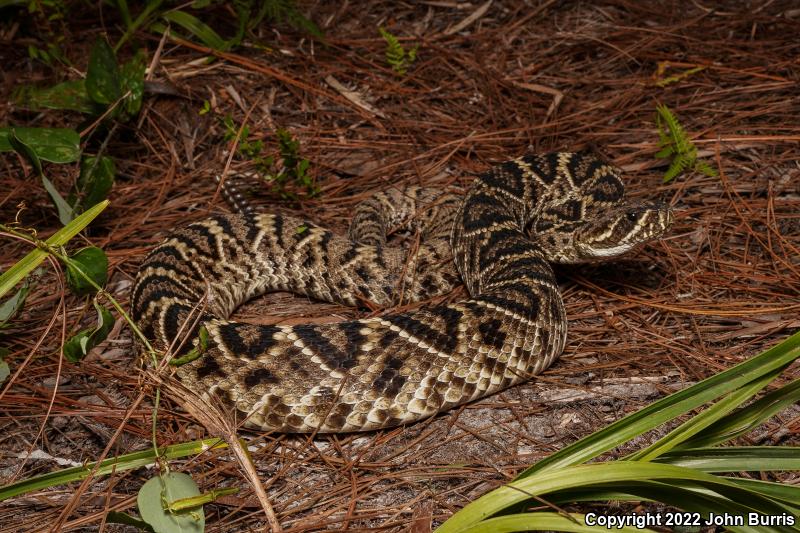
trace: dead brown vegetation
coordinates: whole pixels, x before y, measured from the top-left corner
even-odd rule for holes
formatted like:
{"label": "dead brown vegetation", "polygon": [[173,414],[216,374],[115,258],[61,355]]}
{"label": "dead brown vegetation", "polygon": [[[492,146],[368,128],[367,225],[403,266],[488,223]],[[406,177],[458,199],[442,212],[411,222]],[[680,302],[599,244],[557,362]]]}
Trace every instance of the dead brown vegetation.
{"label": "dead brown vegetation", "polygon": [[[570,341],[560,363],[533,382],[414,426],[375,433],[307,439],[282,435],[248,436],[263,484],[285,532],[328,529],[424,531],[532,462],[661,395],[737,363],[800,328],[800,63],[800,12],[792,1],[666,2],[549,2],[494,1],[480,13],[483,3],[462,1],[305,3],[302,8],[326,31],[326,45],[283,27],[263,27],[259,38],[271,48],[246,47],[223,55],[190,43],[166,43],[153,64],[152,87],[172,94],[149,94],[138,121],[121,128],[109,147],[120,171],[107,211],[90,226],[89,239],[108,253],[111,263],[110,292],[124,301],[143,255],[173,227],[224,209],[213,175],[246,171],[253,165],[235,157],[229,167],[219,118],[230,113],[274,149],[275,128],[287,128],[299,139],[323,194],[292,206],[256,189],[258,203],[309,217],[318,223],[343,231],[354,203],[391,183],[415,182],[463,189],[473,173],[527,151],[595,149],[626,170],[626,186],[633,196],[664,199],[676,207],[677,221],[670,235],[635,257],[615,264],[558,269],[570,319]],[[25,367],[0,393],[0,484],[60,468],[53,461],[25,457],[33,450],[77,462],[97,459],[109,443],[112,456],[148,446],[152,413],[148,399],[124,417],[143,384],[127,330],[121,324],[107,343],[79,365],[65,363],[58,354],[62,336],[88,320],[81,300],[65,294],[52,272],[36,285],[23,314],[1,338],[13,371]],[[106,510],[135,508],[136,490],[152,472],[138,470],[91,481],[81,492],[64,486],[0,503],[0,530],[40,531],[57,522],[67,528],[98,527]],[[245,531],[264,526],[264,513],[229,453],[218,452],[174,464],[191,473],[203,489],[234,485],[243,490],[206,507],[211,531]],[[654,117],[658,101],[673,108],[719,176],[684,175],[662,186]],[[59,224],[44,190],[24,174],[17,158],[4,156],[0,186],[0,217],[50,235]],[[0,22],[0,55],[4,71],[0,97],[6,103],[15,84],[57,82],[54,73],[26,58],[26,40],[13,21]],[[356,311],[275,293],[239,312],[253,320],[288,323],[354,316]],[[167,401],[159,413],[158,442],[168,444],[209,436],[203,427]],[[417,62],[401,78],[385,64],[379,25],[420,46]],[[82,70],[95,35],[118,31],[94,18],[77,21],[65,54]],[[782,414],[748,442],[797,444],[800,410]],[[79,117],[56,112],[34,115],[5,105],[0,108],[0,124],[75,125]],[[5,270],[28,251],[22,243],[4,238],[0,266]],[[703,70],[662,88],[656,84],[659,65],[668,64],[664,77],[701,65]],[[75,168],[50,165],[50,173],[64,192],[75,178]],[[151,58],[159,41],[141,33]],[[198,115],[203,99],[212,102],[212,113]]]}

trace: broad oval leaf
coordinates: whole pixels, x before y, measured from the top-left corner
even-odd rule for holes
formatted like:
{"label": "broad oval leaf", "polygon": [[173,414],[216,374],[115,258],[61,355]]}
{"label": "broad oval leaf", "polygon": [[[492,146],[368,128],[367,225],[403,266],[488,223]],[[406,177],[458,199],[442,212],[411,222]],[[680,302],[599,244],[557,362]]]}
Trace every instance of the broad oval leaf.
{"label": "broad oval leaf", "polygon": [[83,248],[70,257],[70,261],[67,264],[67,281],[70,288],[77,295],[91,294],[96,292],[96,288],[84,276],[88,276],[95,284],[101,287],[107,282],[108,259],[102,249],[92,246]]}
{"label": "broad oval leaf", "polygon": [[13,92],[12,100],[18,106],[35,111],[44,108],[48,109],[69,110],[92,115],[102,114],[103,107],[92,100],[89,96],[86,89],[85,80],[81,79],[62,82],[52,87],[39,88],[30,86],[23,86]]}
{"label": "broad oval leaf", "polygon": [[102,155],[100,158],[90,156],[82,158],[80,173],[76,186],[77,190],[82,196],[80,204],[83,209],[91,207],[105,199],[113,186],[115,177],[115,167],[113,159]]}
{"label": "broad oval leaf", "polygon": [[125,113],[129,118],[137,115],[140,109],[144,92],[144,77],[146,65],[144,54],[140,49],[132,59],[121,66],[120,73],[123,92],[130,93],[125,99],[124,104],[124,109]]}
{"label": "broad oval leaf", "polygon": [[0,152],[14,150],[10,138],[12,130],[18,139],[34,152],[40,159],[55,163],[68,163],[77,161],[80,155],[80,138],[76,130],[62,128],[1,127],[0,132]]}
{"label": "broad oval leaf", "polygon": [[140,516],[157,532],[162,533],[172,532],[189,533],[201,533],[204,529],[205,522],[204,511],[201,507],[181,512],[171,512],[165,509],[165,505],[180,499],[199,496],[200,492],[197,486],[190,476],[184,473],[176,472],[171,472],[151,478],[140,488],[137,499]]}
{"label": "broad oval leaf", "polygon": [[41,161],[35,150],[34,150],[21,139],[17,135],[15,129],[12,128],[8,135],[8,141],[13,150],[23,157],[33,166],[37,176],[44,177]]}
{"label": "broad oval leaf", "polygon": [[116,102],[122,95],[120,72],[114,52],[104,38],[99,38],[92,47],[85,83],[88,95],[95,102],[106,105]]}

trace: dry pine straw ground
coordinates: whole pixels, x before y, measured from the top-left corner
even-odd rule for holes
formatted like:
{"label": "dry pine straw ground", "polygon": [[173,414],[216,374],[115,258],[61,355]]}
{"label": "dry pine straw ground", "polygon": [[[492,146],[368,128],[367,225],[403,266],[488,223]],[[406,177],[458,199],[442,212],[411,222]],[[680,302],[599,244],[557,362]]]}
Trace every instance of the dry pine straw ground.
{"label": "dry pine straw ground", "polygon": [[[343,230],[353,205],[370,192],[394,183],[419,183],[464,189],[473,173],[525,152],[593,147],[623,168],[630,195],[670,201],[678,216],[670,236],[622,262],[557,269],[570,319],[570,341],[560,362],[535,381],[410,427],[365,434],[306,439],[276,435],[249,435],[263,485],[285,530],[427,528],[547,454],[665,394],[742,361],[786,337],[800,325],[800,142],[798,75],[800,13],[791,1],[718,2],[716,12],[699,2],[493,2],[484,11],[478,2],[360,3],[307,3],[302,6],[327,33],[327,47],[285,27],[262,27],[259,36],[271,49],[246,48],[209,63],[200,48],[166,43],[149,78],[176,95],[149,95],[138,121],[122,126],[108,147],[120,170],[108,210],[92,224],[89,237],[110,256],[110,293],[124,302],[143,254],[175,226],[225,209],[211,177],[227,165],[220,118],[230,113],[274,150],[274,128],[286,127],[299,139],[323,194],[298,205],[280,203],[256,182],[256,201]],[[93,320],[84,302],[65,294],[52,269],[34,287],[23,313],[2,336],[12,370],[25,369],[0,391],[0,483],[57,470],[55,461],[23,457],[30,451],[76,462],[98,459],[120,425],[121,433],[108,450],[112,456],[148,447],[152,410],[147,400],[125,420],[126,409],[143,385],[127,330],[120,325],[105,344],[79,365],[68,364],[58,357],[62,336]],[[0,505],[0,531],[34,531],[59,525],[96,530],[106,509],[132,510],[137,488],[154,472],[142,469],[95,480],[76,494],[74,484],[16,498]],[[191,473],[203,490],[238,485],[240,492],[206,508],[210,531],[250,530],[265,524],[264,513],[229,453],[212,453],[171,465]],[[689,174],[662,186],[663,163],[656,160],[655,103],[664,102],[676,112],[720,177]],[[46,237],[59,226],[44,190],[24,174],[16,157],[4,156],[0,192],[1,220],[18,220]],[[353,310],[274,293],[242,309],[240,317],[271,323],[334,320],[359,315]],[[27,59],[21,28],[8,21],[0,23],[3,102],[19,83],[51,84],[59,80],[51,71]],[[158,415],[158,443],[169,444],[210,436],[167,397]],[[379,25],[420,45],[419,58],[403,78],[385,65]],[[118,36],[92,12],[72,14],[82,31],[67,40],[66,54],[83,70],[89,45],[104,30]],[[795,408],[778,416],[744,443],[797,444],[800,414]],[[3,105],[0,124],[77,125],[79,117],[52,111],[39,115]],[[663,88],[653,83],[660,62],[671,61],[667,76],[701,64],[706,69]],[[26,246],[5,237],[1,265],[5,270],[27,251]],[[50,166],[46,169],[63,192],[75,179],[75,166]],[[234,157],[229,174],[253,168],[250,162]],[[159,42],[142,34],[151,59]],[[214,104],[211,114],[197,114],[204,98]]]}

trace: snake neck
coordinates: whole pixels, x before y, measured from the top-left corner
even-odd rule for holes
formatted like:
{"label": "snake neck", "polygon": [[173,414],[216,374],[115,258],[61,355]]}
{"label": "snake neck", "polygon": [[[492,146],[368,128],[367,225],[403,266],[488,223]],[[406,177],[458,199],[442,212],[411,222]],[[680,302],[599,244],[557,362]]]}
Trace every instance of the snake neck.
{"label": "snake neck", "polygon": [[486,173],[477,177],[456,214],[451,239],[455,263],[469,292],[473,297],[492,292],[504,292],[509,285],[518,285],[526,279],[535,280],[535,284],[553,288],[553,297],[560,301],[556,285],[556,279],[545,252],[537,241],[533,240],[527,235],[526,230],[545,207],[546,190],[523,172],[527,160],[520,159],[501,165]]}

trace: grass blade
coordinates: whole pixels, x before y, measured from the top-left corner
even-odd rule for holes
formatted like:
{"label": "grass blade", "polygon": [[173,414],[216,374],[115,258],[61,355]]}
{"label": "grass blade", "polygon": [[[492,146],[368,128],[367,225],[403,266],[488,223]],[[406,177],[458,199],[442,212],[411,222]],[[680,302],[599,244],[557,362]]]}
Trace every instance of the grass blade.
{"label": "grass blade", "polygon": [[635,453],[629,455],[624,459],[629,460],[649,461],[669,451],[677,445],[693,436],[724,417],[756,394],[770,383],[780,372],[780,368],[755,380],[734,391],[712,406],[691,418],[649,446]]}
{"label": "grass blade", "polygon": [[[23,279],[43,261],[47,255],[46,250],[36,249],[29,253],[0,276],[0,298],[8,292],[19,282]],[[45,241],[47,245],[54,247],[62,246],[81,231],[106,208],[109,202],[105,200],[87,210],[55,233]]]}
{"label": "grass blade", "polygon": [[183,11],[169,11],[162,14],[161,17],[171,23],[177,24],[195,36],[208,47],[218,51],[225,51],[229,48],[229,44],[217,33],[211,27],[192,15]]}
{"label": "grass blade", "polygon": [[[753,446],[747,447],[707,448],[673,451],[665,454],[653,460],[655,462],[690,468],[705,472],[740,472],[779,471],[800,470],[800,447]],[[798,501],[800,501],[800,487],[795,487],[798,492]]]}
{"label": "grass blade", "polygon": [[540,461],[520,474],[518,479],[537,473],[585,462],[605,452],[674,418],[777,370],[782,369],[800,356],[800,331],[773,347],[723,372],[710,377],[688,388],[670,395],[613,423],[605,428],[584,438]]}
{"label": "grass blade", "polygon": [[[96,463],[88,463],[84,466],[70,468],[45,474],[0,487],[0,501],[16,496],[45,488],[64,484],[86,478],[92,471]],[[153,464],[157,458],[153,447],[145,450],[107,459],[101,462],[94,475],[102,475],[129,470]],[[168,459],[175,459],[199,454],[213,447],[221,449],[228,446],[225,442],[216,438],[189,442],[164,447],[159,450],[158,456]]]}
{"label": "grass blade", "polygon": [[[765,496],[745,490],[729,479],[678,466],[646,462],[619,461],[566,467],[556,471],[547,471],[523,478],[519,478],[475,500],[454,515],[438,529],[439,533],[459,532],[512,506],[525,502],[532,496],[540,497],[559,491],[599,487],[606,491],[610,489],[621,492],[628,492],[633,487],[649,487],[660,480],[669,481],[669,485],[654,486],[664,492],[658,499],[666,498],[668,503],[694,506],[699,499],[697,493],[712,499],[714,505],[703,509],[722,509],[723,505],[738,506],[741,511],[778,514],[786,510],[783,506]],[[742,529],[739,531],[777,531],[774,529]],[[685,495],[686,488],[679,483],[689,484],[692,494]],[[747,501],[746,506],[736,501]]]}
{"label": "grass blade", "polygon": [[777,500],[781,500],[785,504],[794,507],[794,514],[800,516],[800,490],[800,486],[746,478],[729,478],[735,483],[741,487],[764,495]]}
{"label": "grass blade", "polygon": [[[557,513],[543,512],[525,513],[508,515],[489,519],[464,529],[461,533],[508,533],[520,531],[560,531],[573,533],[598,533],[598,527],[586,525],[586,516],[581,514],[570,514],[569,517]],[[654,532],[654,530],[631,527],[615,527],[614,531],[626,533]]]}
{"label": "grass blade", "polygon": [[[746,533],[795,533],[800,530],[792,526],[781,527],[777,524],[766,526],[748,523],[748,518],[751,513],[758,515],[787,516],[793,513],[788,506],[783,505],[757,493],[746,489],[738,495],[736,502],[703,485],[684,481],[667,480],[663,482],[640,481],[632,483],[619,483],[620,487],[634,496],[631,500],[642,499],[661,502],[690,513],[696,513],[702,517],[701,523],[705,521],[712,522],[713,518],[712,514],[718,517],[725,515],[732,517],[741,517],[741,523],[737,524],[725,523],[725,530]],[[716,478],[722,480],[726,480],[733,485],[738,485],[734,479]]]}
{"label": "grass blade", "polygon": [[800,378],[783,387],[769,393],[760,399],[709,426],[691,438],[677,445],[674,449],[702,448],[717,445],[744,434],[750,431],[783,409],[800,401]]}

